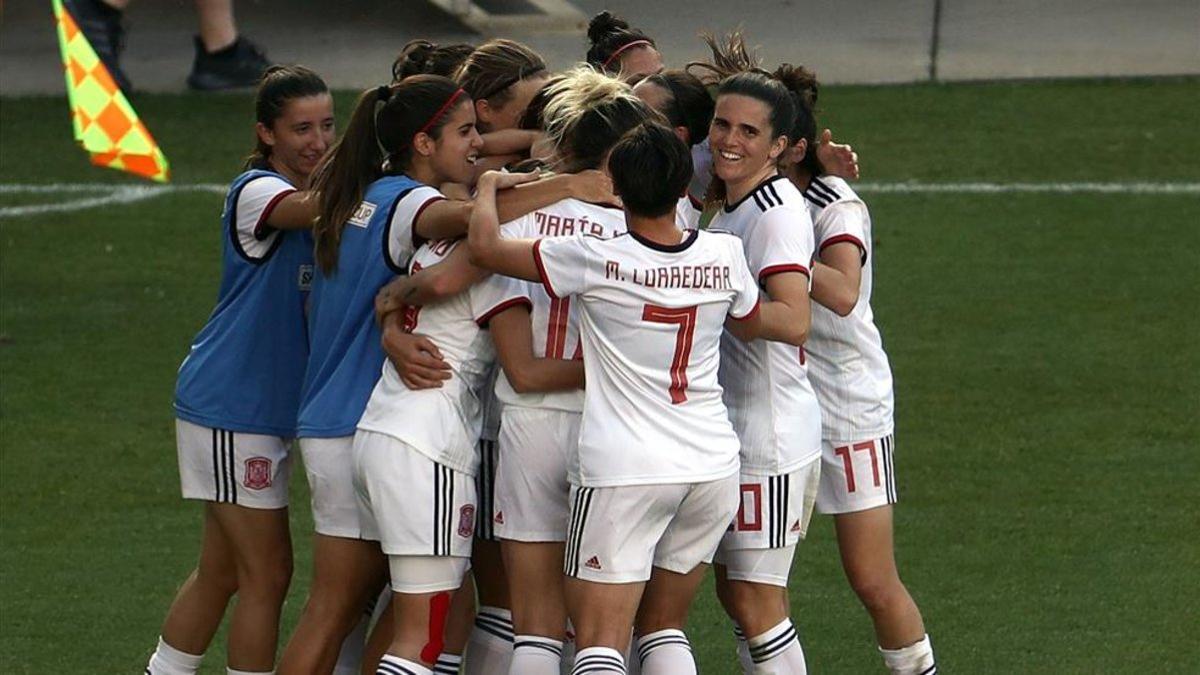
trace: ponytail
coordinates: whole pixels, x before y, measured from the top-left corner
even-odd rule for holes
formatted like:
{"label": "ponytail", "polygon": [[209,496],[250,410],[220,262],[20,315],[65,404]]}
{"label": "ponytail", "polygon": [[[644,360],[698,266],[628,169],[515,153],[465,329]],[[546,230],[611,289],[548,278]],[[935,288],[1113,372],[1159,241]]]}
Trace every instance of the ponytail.
{"label": "ponytail", "polygon": [[336,271],[342,231],[362,200],[369,185],[387,173],[408,171],[411,167],[413,139],[423,132],[437,140],[449,114],[460,102],[469,100],[451,79],[433,75],[414,75],[390,86],[381,86],[362,92],[343,136],[326,155],[314,173],[312,190],[318,194],[318,217],[314,228],[315,258],[320,270],[328,275]]}

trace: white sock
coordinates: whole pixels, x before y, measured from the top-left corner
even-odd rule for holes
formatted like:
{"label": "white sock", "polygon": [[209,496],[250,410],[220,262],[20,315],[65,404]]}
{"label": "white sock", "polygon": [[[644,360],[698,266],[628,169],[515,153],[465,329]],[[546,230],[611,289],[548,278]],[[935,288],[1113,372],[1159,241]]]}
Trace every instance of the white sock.
{"label": "white sock", "polygon": [[376,670],[376,675],[433,675],[433,671],[426,667],[421,663],[413,662],[391,654],[385,654],[382,658]]}
{"label": "white sock", "polygon": [[885,664],[892,675],[935,675],[937,671],[936,663],[929,637],[926,633],[918,642],[903,648],[895,650],[879,648]]}
{"label": "white sock", "polygon": [[227,675],[274,675],[274,671],[244,671],[231,668],[227,668]]}
{"label": "white sock", "polygon": [[475,622],[466,646],[464,675],[508,675],[513,652],[513,632],[511,611],[491,606],[481,606],[476,614]]}
{"label": "white sock", "polygon": [[463,662],[463,656],[449,653],[443,653],[438,656],[432,671],[436,675],[458,675]]}
{"label": "white sock", "polygon": [[677,629],[666,629],[640,636],[637,640],[637,651],[642,673],[646,675],[693,675],[697,672],[692,650],[685,633]]}
{"label": "white sock", "polygon": [[194,675],[198,671],[204,655],[194,655],[183,652],[172,647],[160,636],[155,652],[151,656],[145,671],[146,675]]}
{"label": "white sock", "polygon": [[576,657],[572,671],[573,675],[598,675],[603,673],[625,675],[625,660],[619,651],[606,647],[590,647],[578,651]]}
{"label": "white sock", "polygon": [[514,639],[514,645],[511,663],[509,668],[508,675],[560,675],[563,647],[563,642],[552,638],[534,635],[517,635]]}
{"label": "white sock", "polygon": [[748,638],[747,642],[754,665],[753,672],[757,675],[805,675],[807,671],[804,654],[795,629],[790,619],[785,620],[760,635]]}
{"label": "white sock", "polygon": [[748,643],[744,634],[739,626],[735,624],[733,628],[735,638],[738,660],[744,674],[748,675],[753,673],[754,665],[751,657]]}

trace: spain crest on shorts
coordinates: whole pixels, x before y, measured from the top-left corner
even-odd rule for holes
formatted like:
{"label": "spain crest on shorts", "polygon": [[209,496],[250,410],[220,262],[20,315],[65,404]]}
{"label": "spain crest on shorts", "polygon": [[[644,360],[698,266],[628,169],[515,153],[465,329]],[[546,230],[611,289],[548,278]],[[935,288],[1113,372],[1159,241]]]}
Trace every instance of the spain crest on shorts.
{"label": "spain crest on shorts", "polygon": [[472,536],[474,532],[474,524],[475,506],[471,504],[467,504],[462,506],[460,510],[460,520],[457,532],[460,537],[468,538]]}
{"label": "spain crest on shorts", "polygon": [[272,485],[271,466],[271,459],[259,456],[245,460],[244,486],[249,489],[258,490],[268,488]]}

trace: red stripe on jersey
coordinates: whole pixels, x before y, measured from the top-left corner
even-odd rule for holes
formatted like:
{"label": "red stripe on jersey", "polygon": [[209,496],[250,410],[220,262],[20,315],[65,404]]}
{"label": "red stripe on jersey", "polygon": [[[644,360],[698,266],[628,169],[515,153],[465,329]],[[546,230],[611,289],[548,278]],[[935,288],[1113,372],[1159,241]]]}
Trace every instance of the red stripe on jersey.
{"label": "red stripe on jersey", "polygon": [[487,327],[488,323],[497,315],[513,307],[520,306],[524,306],[531,309],[533,305],[528,297],[514,297],[500,303],[483,313],[480,317],[476,319],[476,323],[481,327]]}
{"label": "red stripe on jersey", "polygon": [[729,317],[736,321],[745,321],[752,318],[759,313],[761,306],[761,298],[758,298],[753,307],[746,315],[739,317],[730,314]]}
{"label": "red stripe on jersey", "polygon": [[763,268],[759,274],[759,282],[762,283],[769,277],[777,274],[794,272],[802,274],[809,278],[810,274],[808,269],[802,265],[796,264],[780,264]]}
{"label": "red stripe on jersey", "polygon": [[261,212],[253,230],[253,236],[259,240],[263,239],[267,234],[266,230],[271,229],[266,223],[274,209],[285,197],[298,191],[294,189],[289,189],[280,192],[273,196]]}
{"label": "red stripe on jersey", "polygon": [[826,248],[835,244],[844,243],[852,243],[860,250],[861,258],[861,263],[865,265],[867,258],[867,250],[863,242],[853,235],[847,234],[841,234],[829,238],[823,241],[818,248],[818,254]]}
{"label": "red stripe on jersey", "polygon": [[534,242],[532,249],[534,260],[538,273],[540,279],[548,295],[552,298],[559,298],[558,294],[554,290],[548,276],[543,262],[541,257],[540,248],[543,239],[539,239]]}
{"label": "red stripe on jersey", "polygon": [[416,211],[413,217],[411,226],[412,232],[412,241],[415,249],[420,247],[426,240],[417,233],[417,225],[422,214],[425,209],[434,203],[441,201],[446,201],[446,198],[442,196],[434,196],[425,201]]}
{"label": "red stripe on jersey", "polygon": [[570,302],[570,297],[566,298],[552,298],[549,311],[546,350],[545,358],[565,359],[565,343],[568,331],[568,325]]}

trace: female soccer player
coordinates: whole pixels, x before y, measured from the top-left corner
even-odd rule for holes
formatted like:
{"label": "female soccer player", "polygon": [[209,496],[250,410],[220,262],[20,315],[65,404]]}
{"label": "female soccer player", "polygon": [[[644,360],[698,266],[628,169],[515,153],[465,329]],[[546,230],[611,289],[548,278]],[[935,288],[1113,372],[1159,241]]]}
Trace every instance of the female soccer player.
{"label": "female soccer player", "polygon": [[589,21],[587,36],[591,44],[586,54],[586,62],[621,79],[633,83],[648,75],[662,71],[664,67],[662,57],[652,39],[639,30],[630,28],[628,23],[607,11],[602,11]]}
{"label": "female soccer player", "polygon": [[418,238],[439,238],[460,233],[470,205],[445,199],[429,184],[469,180],[480,144],[469,99],[452,81],[440,76],[418,75],[393,86],[369,90],[361,96],[345,134],[316,174],[313,188],[319,195],[320,215],[315,229],[317,270],[309,317],[311,351],[305,378],[299,421],[300,445],[311,489],[315,529],[313,585],[301,619],[281,660],[280,673],[329,672],[342,640],[358,620],[363,607],[385,580],[386,567],[376,544],[364,541],[350,474],[352,434],[384,360],[371,313],[372,299],[382,285],[405,270]]}
{"label": "female soccer player", "polygon": [[807,343],[809,374],[822,408],[822,468],[816,508],[833,515],[844,570],[851,585],[873,620],[880,652],[889,671],[896,675],[931,675],[936,672],[935,657],[918,608],[899,577],[894,558],[892,510],[897,498],[893,459],[893,393],[891,372],[869,302],[873,285],[871,221],[866,206],[843,179],[828,174],[812,152],[817,128],[813,112],[818,92],[816,77],[807,70],[784,65],[775,74],[796,96],[800,108],[791,146],[784,156],[783,172],[804,195],[814,223],[817,260],[813,267],[811,335]]}
{"label": "female soccer player", "polygon": [[577,455],[571,463],[571,516],[566,554],[567,598],[578,647],[574,673],[625,673],[623,651],[635,626],[643,673],[695,672],[690,650],[682,630],[690,602],[715,548],[736,509],[737,442],[722,403],[716,377],[720,335],[724,324],[749,340],[769,329],[798,344],[802,334],[789,328],[775,302],[759,310],[758,291],[737,241],[728,235],[677,228],[675,209],[692,173],[688,148],[667,128],[645,122],[614,146],[607,161],[626,214],[629,234],[604,240],[587,234],[534,240],[501,239],[490,200],[495,188],[491,180],[482,181],[469,235],[472,260],[485,267],[513,277],[541,281],[550,298],[578,296],[588,385]]}
{"label": "female soccer player", "polygon": [[[563,656],[567,615],[563,594],[562,569],[569,514],[568,459],[576,447],[584,400],[583,390],[546,392],[527,365],[530,358],[575,359],[581,351],[578,317],[570,298],[551,298],[542,287],[525,281],[494,275],[484,283],[495,286],[511,306],[495,315],[490,324],[503,372],[495,390],[504,405],[499,445],[500,457],[493,517],[513,591],[514,654],[509,672],[536,675],[558,673]],[[622,135],[654,114],[621,81],[582,67],[568,73],[548,90],[543,118],[555,155],[552,165],[566,173],[597,169]],[[506,236],[520,238],[564,237],[584,232],[607,239],[627,231],[623,210],[614,204],[568,199],[545,207],[503,226]]]}
{"label": "female soccer player", "polygon": [[392,67],[392,84],[396,84],[408,77],[420,74],[439,75],[451,78],[464,61],[475,50],[475,46],[467,43],[457,43],[442,45],[421,39],[416,39],[406,43],[394,61]]}
{"label": "female soccer player", "polygon": [[154,675],[195,674],[233,594],[238,596],[228,635],[229,673],[266,673],[273,668],[281,606],[289,584],[292,564],[287,512],[290,439],[295,436],[302,372],[307,353],[304,306],[312,273],[311,239],[306,231],[312,221],[306,193],[299,192],[334,138],[333,102],[321,77],[304,67],[269,68],[258,88],[255,102],[257,147],[227,193],[222,218],[223,272],[217,305],[180,369],[175,401],[178,450],[183,497],[205,501],[203,538],[199,564],[180,589],[166,617],[157,648],[145,671]]}
{"label": "female soccer player", "polygon": [[479,129],[484,141],[483,153],[486,159],[477,166],[477,174],[488,168],[499,168],[528,155],[531,145],[541,136],[537,132],[519,128],[519,123],[530,102],[550,77],[542,57],[525,45],[512,40],[496,39],[483,44],[471,53],[456,72],[455,79],[472,97],[475,103]]}
{"label": "female soccer player", "polygon": [[[407,331],[419,330],[436,343],[450,366],[451,377],[439,389],[409,389],[395,370],[386,365],[359,424],[354,444],[355,481],[368,539],[378,539],[389,560],[395,622],[393,641],[379,667],[379,673],[424,673],[443,651],[452,597],[467,570],[478,504],[474,481],[482,461],[476,447],[483,416],[480,395],[491,370],[495,352],[485,328],[492,317],[510,302],[482,283],[433,305],[407,308],[404,317]],[[557,387],[579,386],[583,381],[580,364],[542,359],[528,362],[530,377],[562,382]],[[425,243],[413,257],[410,272],[445,264],[459,241],[443,240]],[[505,177],[510,184],[530,180],[532,175],[516,174]]]}
{"label": "female soccer player", "polygon": [[[820,475],[820,407],[807,377],[805,350],[760,340],[744,342],[728,334],[722,341],[720,379],[732,422],[741,442],[741,505],[732,527],[723,539],[716,558],[718,597],[747,638],[754,673],[806,673],[804,655],[789,616],[788,579],[796,544],[805,534]],[[802,195],[776,168],[789,146],[796,115],[794,98],[781,82],[758,72],[735,75],[720,83],[709,137],[713,151],[714,191],[723,201],[710,226],[731,232],[740,238],[752,273],[773,300],[786,306],[791,324],[806,336],[810,327],[809,278],[813,250],[811,221]]]}

